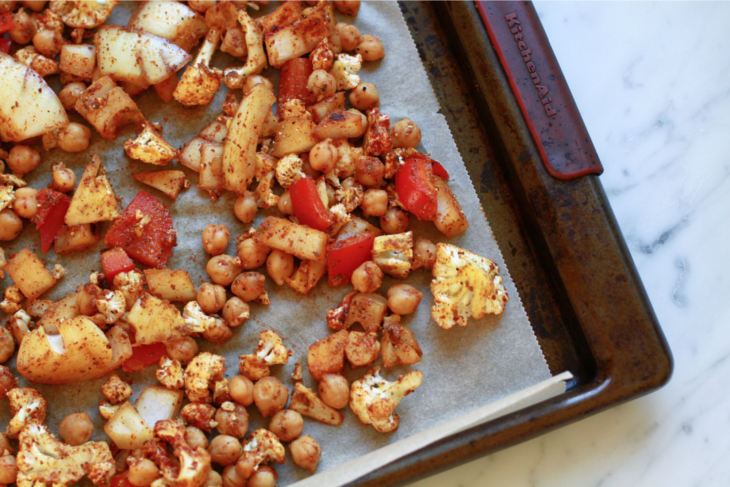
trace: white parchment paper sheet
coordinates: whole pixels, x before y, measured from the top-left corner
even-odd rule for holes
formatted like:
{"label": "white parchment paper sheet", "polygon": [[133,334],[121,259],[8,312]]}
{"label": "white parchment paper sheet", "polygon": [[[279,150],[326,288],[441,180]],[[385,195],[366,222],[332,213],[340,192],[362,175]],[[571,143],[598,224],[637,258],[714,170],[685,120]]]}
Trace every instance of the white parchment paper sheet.
{"label": "white parchment paper sheet", "polygon": [[[461,202],[471,227],[451,242],[498,262],[511,299],[503,316],[470,321],[469,327],[444,331],[431,320],[430,272],[419,270],[406,281],[424,291],[424,298],[416,312],[402,321],[413,330],[424,352],[422,362],[413,366],[397,366],[383,374],[391,380],[413,368],[424,372],[424,384],[399,405],[400,427],[396,433],[381,435],[346,409],[344,425],[338,428],[305,419],[304,433],[313,436],[324,449],[318,472],[324,472],[383,447],[421,433],[418,445],[424,445],[436,439],[423,432],[550,378],[549,371],[469,177],[431,87],[398,5],[390,2],[364,2],[354,23],[363,34],[372,34],[383,40],[387,55],[382,61],[367,63],[361,73],[363,80],[375,83],[380,94],[382,112],[391,116],[393,122],[406,117],[414,120],[423,131],[422,148],[443,164],[451,176],[449,184]],[[196,285],[207,281],[205,266],[208,257],[202,248],[200,234],[209,223],[226,223],[235,237],[248,228],[233,217],[231,194],[211,203],[206,193],[197,190],[197,175],[176,162],[164,169],[180,168],[186,172],[193,186],[173,203],[162,194],[131,179],[131,174],[156,168],[126,158],[121,144],[135,133],[130,126],[114,141],[106,141],[94,133],[90,149],[100,154],[114,188],[125,207],[141,188],[169,205],[180,239],[167,266],[187,269]],[[352,287],[329,288],[325,278],[307,298],[267,280],[266,286],[272,300],[271,306],[252,305],[252,319],[234,332],[234,338],[221,347],[200,339],[201,349],[223,354],[227,359],[229,377],[237,374],[239,353],[251,353],[262,329],[274,329],[283,336],[286,344],[294,353],[287,366],[272,368],[273,374],[293,389],[290,377],[295,361],[306,367],[307,345],[330,334],[325,321],[325,311],[335,306]],[[224,85],[210,107],[185,108],[175,102],[165,105],[151,89],[136,100],[149,120],[164,124],[164,138],[179,148],[220,112],[227,89]],[[35,385],[50,402],[48,424],[54,432],[65,415],[77,411],[87,411],[97,424],[95,439],[106,439],[96,405],[102,398],[100,387],[104,379],[60,386]],[[70,273],[42,298],[57,299],[87,280],[90,271],[100,269],[99,252],[105,248],[102,243],[80,254],[57,256],[51,249],[45,257],[49,264],[62,263]],[[80,177],[89,158],[87,153],[75,155],[56,150],[46,154],[41,148],[44,163],[26,178],[32,187],[40,189],[50,182],[51,163],[63,161]],[[26,246],[40,255],[39,236],[33,225],[27,223],[20,238],[4,246],[9,255]],[[294,465],[289,456],[286,465],[276,466],[281,486],[312,475]],[[432,224],[411,219],[411,230],[436,242],[445,240]],[[123,376],[132,381],[136,396],[145,385],[155,382],[153,369]],[[125,24],[135,6],[124,1],[108,23]],[[269,424],[250,406],[251,430]],[[238,62],[219,52],[214,63],[222,67]],[[371,469],[395,459],[397,452],[368,464]],[[1,401],[0,412],[3,426],[9,419],[7,401]],[[364,375],[365,369],[345,372],[351,381]],[[260,211],[254,225],[278,211]],[[306,373],[304,384],[316,390],[316,385]],[[233,238],[227,252],[235,256],[235,242]],[[386,279],[381,292],[397,281]],[[2,282],[2,288],[11,285],[7,276]],[[466,416],[466,425],[477,419]],[[265,73],[277,77],[273,69]],[[102,225],[102,236],[108,225]]]}

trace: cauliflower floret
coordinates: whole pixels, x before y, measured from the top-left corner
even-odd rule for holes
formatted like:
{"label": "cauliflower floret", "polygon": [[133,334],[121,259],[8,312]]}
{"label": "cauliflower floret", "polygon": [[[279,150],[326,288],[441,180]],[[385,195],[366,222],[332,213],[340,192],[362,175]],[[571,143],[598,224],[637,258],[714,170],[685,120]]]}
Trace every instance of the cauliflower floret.
{"label": "cauliflower floret", "polygon": [[113,374],[106,383],[101,386],[102,392],[111,404],[115,405],[124,401],[132,395],[133,393],[131,386],[120,378],[118,374]]}
{"label": "cauliflower floret", "polygon": [[0,174],[0,183],[5,184],[9,184],[14,186],[20,188],[27,186],[27,184],[24,180],[17,176],[13,174]]}
{"label": "cauliflower floret", "polygon": [[[356,165],[360,158],[364,156],[364,150],[360,147],[353,147],[345,140],[338,144],[338,157],[335,170],[336,176],[340,178],[347,178],[352,177],[355,173]],[[335,187],[339,187],[339,184],[334,184]],[[334,183],[330,177],[327,178]]]}
{"label": "cauliflower floret", "polygon": [[25,311],[21,309],[14,314],[6,323],[5,325],[12,335],[16,343],[20,346],[25,336],[28,335],[35,326],[31,320],[31,318]]}
{"label": "cauliflower floret", "polygon": [[330,73],[334,76],[337,83],[337,91],[342,91],[355,88],[360,82],[360,76],[357,74],[362,66],[362,56],[359,54],[353,56],[346,54],[336,54]]}
{"label": "cauliflower floret", "polygon": [[221,39],[222,30],[210,29],[207,34],[194,62],[187,67],[173,94],[174,98],[183,105],[192,106],[210,104],[222,83],[223,71],[209,65]]}
{"label": "cauliflower floret", "polygon": [[116,275],[113,280],[112,289],[121,292],[124,296],[126,304],[126,310],[129,311],[137,300],[143,296],[145,290],[146,280],[145,275],[140,271],[136,269],[128,272],[122,272]]}
{"label": "cauliflower floret", "polygon": [[257,347],[253,354],[238,356],[241,360],[239,367],[241,374],[254,381],[270,375],[269,366],[274,365],[283,365],[287,363],[288,359],[292,354],[284,345],[281,338],[275,331],[265,330],[259,333],[260,340]]}
{"label": "cauliflower floret", "polygon": [[[5,289],[4,296],[4,300],[0,304],[0,309],[8,314],[13,314],[21,311],[22,307],[20,304],[24,298],[20,290],[15,284]],[[30,317],[28,316],[27,320],[29,321]],[[25,320],[24,316],[22,320]]]}
{"label": "cauliflower floret", "polygon": [[276,171],[276,179],[283,188],[288,188],[300,178],[305,176],[302,170],[303,162],[296,154],[290,154],[281,158],[277,163],[275,171]]}
{"label": "cauliflower floret", "polygon": [[434,297],[434,303],[432,307],[432,316],[439,326],[445,329],[449,329],[456,325],[467,326],[469,317],[482,318],[488,313],[501,314],[509,298],[508,294],[502,283],[502,278],[499,274],[499,266],[490,260],[451,244],[439,243],[436,247],[436,262],[433,268],[433,280],[430,287]]}
{"label": "cauliflower floret", "polygon": [[352,410],[364,424],[370,424],[378,431],[382,433],[392,432],[398,429],[399,417],[394,411],[403,398],[421,385],[423,378],[422,371],[412,371],[405,375],[401,376],[394,382],[389,382],[380,376],[380,367],[372,367],[363,378],[352,383],[350,397],[350,406]]}
{"label": "cauliflower floret", "polygon": [[346,212],[350,213],[356,209],[362,203],[364,195],[364,189],[361,184],[354,182],[354,179],[348,179],[342,182],[342,188],[337,190],[335,194],[338,202],[344,204]]}
{"label": "cauliflower floret", "polygon": [[334,54],[329,44],[329,40],[325,37],[310,54],[314,70],[323,70],[327,71],[331,69],[334,58]]}
{"label": "cauliflower floret", "polygon": [[250,433],[248,438],[243,445],[243,454],[239,459],[237,465],[237,472],[242,478],[247,479],[257,470],[260,465],[275,461],[280,464],[286,463],[285,450],[283,446],[276,435],[267,430],[262,428],[254,431]]}
{"label": "cauliflower floret", "polygon": [[52,12],[61,16],[64,23],[70,27],[75,28],[91,29],[100,25],[110,16],[113,10],[120,2],[119,0],[106,0],[102,2],[83,0],[57,0],[50,3],[49,7]]}
{"label": "cauliflower floret", "polygon": [[14,58],[19,62],[29,67],[39,75],[45,77],[59,72],[59,63],[53,59],[48,58],[39,53],[35,47],[31,46],[27,46],[17,51]]}
{"label": "cauliflower floret", "polygon": [[227,378],[222,378],[214,383],[214,387],[213,398],[213,402],[218,405],[222,405],[224,403],[229,401],[233,401],[230,395],[229,382]]}
{"label": "cauliflower floret", "polygon": [[79,446],[71,446],[63,443],[53,436],[46,426],[39,422],[33,421],[28,424],[20,434],[19,445],[19,452],[17,458],[18,473],[17,480],[18,485],[38,483],[50,483],[56,485],[70,485],[78,481],[85,475],[96,485],[108,485],[116,471],[116,466],[108,445],[103,442],[88,442]]}
{"label": "cauliflower floret", "polygon": [[185,429],[181,422],[174,420],[161,420],[156,423],[154,430],[156,436],[170,445],[173,450],[173,454],[179,462],[179,466],[171,462],[161,465],[161,472],[167,481],[178,487],[197,487],[204,483],[211,469],[211,456],[204,448],[198,447],[194,449],[188,445],[185,439]]}
{"label": "cauliflower floret", "polygon": [[6,208],[11,207],[15,200],[14,189],[11,185],[4,185],[0,187],[0,211]]}
{"label": "cauliflower floret", "polygon": [[132,158],[147,163],[164,166],[177,157],[178,151],[175,149],[159,135],[151,123],[144,121],[143,129],[134,140],[130,139],[124,142],[124,149],[127,155]]}
{"label": "cauliflower floret", "polygon": [[172,390],[181,389],[184,385],[184,379],[183,368],[181,364],[178,360],[171,359],[163,356],[160,360],[159,367],[156,372],[156,378],[165,387]]}
{"label": "cauliflower floret", "polygon": [[43,396],[36,390],[31,388],[15,388],[8,391],[7,396],[9,400],[10,411],[13,416],[5,431],[5,435],[13,439],[17,438],[26,425],[32,421],[37,421],[41,422],[45,421],[47,406],[47,402]]}
{"label": "cauliflower floret", "polygon": [[184,307],[182,316],[185,324],[185,334],[189,335],[193,333],[200,333],[207,337],[208,333],[212,334],[222,326],[228,328],[224,321],[216,316],[210,316],[205,314],[199,304],[195,301],[190,301]]}
{"label": "cauliflower floret", "polygon": [[61,264],[54,264],[53,277],[54,279],[58,280],[64,277],[68,272]]}
{"label": "cauliflower floret", "polygon": [[299,381],[303,380],[303,372],[301,364],[297,361],[295,364],[294,370],[291,375],[291,379],[295,381]]}
{"label": "cauliflower floret", "polygon": [[120,409],[121,405],[113,405],[106,401],[99,402],[99,410],[100,414],[104,419],[109,420],[113,417],[116,412]]}
{"label": "cauliflower floret", "polygon": [[216,408],[210,404],[198,403],[189,403],[182,408],[181,415],[182,419],[189,424],[204,431],[209,433],[211,429],[216,427],[218,424],[214,419],[216,412]]}
{"label": "cauliflower floret", "polygon": [[89,279],[89,283],[96,286],[102,286],[105,279],[105,275],[101,272],[95,271],[90,274]]}
{"label": "cauliflower floret", "polygon": [[95,301],[97,309],[103,316],[106,324],[114,324],[126,311],[126,306],[127,304],[125,296],[121,291],[112,291],[106,290]]}
{"label": "cauliflower floret", "polygon": [[342,424],[344,416],[341,412],[325,404],[314,392],[303,385],[299,381],[295,385],[295,390],[290,402],[289,409],[300,413],[301,414],[312,418],[323,423],[338,426]]}
{"label": "cauliflower floret", "polygon": [[293,99],[287,100],[280,104],[278,108],[278,114],[281,121],[287,120],[304,118],[307,119],[311,119],[311,113],[308,112],[304,104],[301,100],[295,98]]}
{"label": "cauliflower floret", "polygon": [[401,279],[406,279],[411,269],[411,261],[413,257],[413,233],[411,231],[400,234],[386,235],[375,237],[372,252],[373,260],[381,269],[385,273],[393,277]]}
{"label": "cauliflower floret", "polygon": [[186,393],[188,398],[191,402],[210,402],[211,398],[210,388],[214,386],[214,383],[222,377],[226,370],[225,361],[224,357],[206,352],[202,352],[193,359],[187,367],[185,371],[184,377]]}
{"label": "cauliflower floret", "polygon": [[272,189],[274,185],[275,175],[275,170],[277,163],[277,159],[266,153],[260,151],[256,153],[256,166],[255,177],[259,182],[253,194],[256,199],[258,208],[268,208],[277,205],[279,200],[279,196],[273,193]]}
{"label": "cauliflower floret", "polygon": [[345,295],[343,299],[336,308],[333,308],[327,311],[326,318],[327,323],[330,328],[338,331],[346,328],[346,321],[353,298],[359,292],[355,291],[351,291]]}

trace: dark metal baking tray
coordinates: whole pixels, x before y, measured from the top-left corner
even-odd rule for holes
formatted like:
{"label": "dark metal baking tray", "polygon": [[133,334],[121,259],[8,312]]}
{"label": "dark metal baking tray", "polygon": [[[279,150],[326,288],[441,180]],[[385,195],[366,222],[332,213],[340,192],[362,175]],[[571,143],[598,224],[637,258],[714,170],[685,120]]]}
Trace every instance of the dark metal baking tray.
{"label": "dark metal baking tray", "polygon": [[[661,387],[670,379],[673,365],[670,352],[599,180],[600,162],[591,162],[597,169],[573,179],[561,179],[543,162],[545,146],[552,140],[536,130],[514,93],[514,85],[529,79],[529,73],[505,70],[496,51],[510,48],[489,37],[475,4],[471,1],[448,2],[404,2],[400,4],[440,104],[468,170],[550,368],[554,375],[568,369],[574,376],[566,393],[547,401],[452,436],[386,466],[350,484],[365,486],[393,485],[433,473],[536,436]],[[512,5],[532,21],[533,38],[547,54],[551,80],[573,102],[532,4],[515,1]],[[560,122],[588,136],[577,110]],[[480,6],[484,15],[498,15],[507,4],[485,2]],[[587,138],[588,154],[593,146]]]}

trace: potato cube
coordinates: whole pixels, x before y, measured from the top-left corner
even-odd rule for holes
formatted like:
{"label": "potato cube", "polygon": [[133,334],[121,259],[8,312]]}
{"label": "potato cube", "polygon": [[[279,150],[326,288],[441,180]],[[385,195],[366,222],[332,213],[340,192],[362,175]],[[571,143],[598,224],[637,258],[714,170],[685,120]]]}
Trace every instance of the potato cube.
{"label": "potato cube", "polygon": [[296,224],[284,219],[275,217],[269,217],[257,228],[257,233],[254,237],[254,242],[273,248],[281,250],[303,260],[311,260],[322,262],[326,262],[326,246],[328,238],[325,233],[307,226]]}
{"label": "potato cube", "polygon": [[135,343],[139,345],[170,341],[184,337],[184,321],[181,314],[175,306],[150,294],[146,294],[133,305],[127,316],[127,320],[135,337]]}
{"label": "potato cube", "polygon": [[348,331],[342,330],[326,338],[320,340],[309,346],[308,351],[308,366],[310,374],[315,380],[320,380],[324,374],[337,374],[342,372],[344,368],[345,348],[348,342]]}
{"label": "potato cube", "polygon": [[148,269],[143,271],[150,291],[156,297],[170,301],[181,301],[186,302],[195,300],[197,296],[197,292],[186,270],[154,269]]}
{"label": "potato cube", "polygon": [[27,249],[23,249],[9,260],[5,268],[10,277],[27,299],[32,300],[37,298],[56,283],[52,273],[45,268],[44,264],[37,256]]}
{"label": "potato cube", "polygon": [[85,79],[91,79],[96,62],[96,47],[92,45],[80,44],[81,45],[67,44],[62,47],[59,66],[60,70]]}

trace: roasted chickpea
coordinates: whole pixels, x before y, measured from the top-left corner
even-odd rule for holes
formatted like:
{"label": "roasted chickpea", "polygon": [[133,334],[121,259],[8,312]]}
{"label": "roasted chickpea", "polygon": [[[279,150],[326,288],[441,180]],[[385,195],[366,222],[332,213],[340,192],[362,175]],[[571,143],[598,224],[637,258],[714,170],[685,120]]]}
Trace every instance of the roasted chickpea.
{"label": "roasted chickpea", "polygon": [[288,442],[292,441],[301,435],[303,428],[303,419],[300,413],[292,410],[282,410],[274,414],[269,425],[269,430],[277,436],[281,441]]}
{"label": "roasted chickpea", "polygon": [[366,261],[357,268],[353,273],[351,279],[354,289],[362,293],[373,293],[382,285],[383,273],[379,266],[372,261]]}
{"label": "roasted chickpea", "polygon": [[374,84],[363,82],[352,90],[349,96],[350,103],[356,108],[360,110],[366,110],[373,107],[379,106],[379,95],[377,89]]}
{"label": "roasted chickpea", "polygon": [[397,284],[389,288],[387,292],[388,301],[387,302],[389,309],[394,313],[400,315],[404,315],[412,313],[416,310],[423,297],[423,293],[414,287],[408,284]]}
{"label": "roasted chickpea", "polygon": [[321,69],[318,69],[313,71],[308,80],[307,84],[307,88],[312,96],[316,101],[320,101],[334,94],[337,87],[337,83],[333,75]]}
{"label": "roasted chickpea", "polygon": [[313,168],[309,160],[309,154],[304,153],[299,155],[299,156],[302,161],[302,165],[301,170],[304,175],[309,177],[316,181],[321,175],[321,172]]}
{"label": "roasted chickpea", "polygon": [[18,44],[28,44],[34,37],[37,31],[37,26],[33,19],[21,9],[12,16],[14,26],[9,32],[11,39]]}
{"label": "roasted chickpea", "polygon": [[277,249],[271,252],[266,262],[266,267],[268,275],[280,286],[284,284],[286,278],[290,277],[294,271],[294,260],[293,256]]}
{"label": "roasted chickpea", "polygon": [[[279,198],[278,207],[279,211],[286,215],[293,215],[293,209],[291,201],[291,197],[289,191],[285,191]],[[311,155],[310,157],[310,165],[311,163]]]}
{"label": "roasted chickpea", "polygon": [[66,126],[59,130],[57,137],[57,144],[60,149],[70,153],[82,152],[88,148],[90,142],[91,130],[84,125],[75,122],[71,122]]}
{"label": "roasted chickpea", "polygon": [[75,105],[78,98],[86,89],[86,85],[81,82],[72,82],[63,87],[59,93],[59,98],[64,108],[68,111],[75,109]]}
{"label": "roasted chickpea", "polygon": [[274,88],[273,83],[267,78],[261,75],[250,75],[246,80],[242,88],[243,93],[246,93],[252,90],[254,86],[258,84],[262,84],[268,89],[273,92]]}
{"label": "roasted chickpea", "polygon": [[256,243],[252,238],[247,238],[238,243],[237,248],[237,255],[240,260],[242,268],[247,270],[257,268],[263,265],[272,249],[265,245]]}
{"label": "roasted chickpea", "polygon": [[370,156],[364,156],[356,159],[355,168],[355,177],[357,181],[364,186],[369,187],[376,187],[381,185],[385,172],[385,165],[381,162],[379,158]]}
{"label": "roasted chickpea", "polygon": [[275,470],[270,466],[265,465],[259,467],[248,480],[247,487],[275,487],[278,476]]}
{"label": "roasted chickpea", "polygon": [[333,2],[337,10],[346,15],[356,16],[359,10],[361,2],[360,0],[336,0]]}
{"label": "roasted chickpea", "polygon": [[52,59],[59,55],[64,44],[64,40],[61,34],[54,30],[44,30],[36,33],[32,39],[33,44],[39,53],[48,58]]}
{"label": "roasted chickpea", "polygon": [[223,482],[222,477],[219,473],[214,470],[210,470],[207,478],[205,482],[200,487],[223,487]]}
{"label": "roasted chickpea", "polygon": [[63,193],[71,191],[76,187],[77,178],[74,172],[66,167],[63,163],[58,163],[53,165],[52,174],[52,179],[51,188],[55,190]]}
{"label": "roasted chickpea", "polygon": [[0,484],[12,484],[16,482],[18,471],[17,462],[15,456],[11,455],[6,455],[1,457],[0,458]]}
{"label": "roasted chickpea", "polygon": [[393,148],[416,148],[421,140],[421,132],[419,127],[415,123],[408,119],[401,119],[390,128],[390,133],[392,145]]}
{"label": "roasted chickpea", "polygon": [[231,286],[231,292],[246,302],[248,302],[256,300],[265,293],[265,277],[263,274],[256,272],[245,272],[238,275],[233,282]]}
{"label": "roasted chickpea", "polygon": [[254,402],[261,413],[263,417],[268,417],[283,409],[286,405],[289,397],[289,392],[286,386],[278,379],[272,376],[268,376],[261,379],[254,385],[253,392]]}
{"label": "roasted chickpea", "polygon": [[246,409],[241,405],[228,401],[223,403],[221,407],[216,412],[214,420],[219,424],[215,427],[219,433],[231,436],[237,438],[243,438],[247,432],[249,424],[249,418]]}
{"label": "roasted chickpea", "polygon": [[314,169],[323,173],[329,173],[334,170],[339,158],[339,151],[332,143],[331,139],[326,139],[314,145],[309,154],[309,163]]}
{"label": "roasted chickpea", "polygon": [[25,188],[20,188],[15,191],[15,200],[13,204],[13,209],[18,216],[23,218],[30,219],[36,215],[38,208],[37,195],[38,191],[32,188],[24,187]]}
{"label": "roasted chickpea", "polygon": [[254,401],[253,391],[254,385],[252,381],[246,377],[238,374],[229,380],[229,394],[236,402],[244,406],[250,406]]}
{"label": "roasted chickpea", "polygon": [[186,337],[170,341],[165,344],[167,353],[171,359],[177,360],[184,364],[189,362],[198,354],[199,348],[197,343],[192,337]]}
{"label": "roasted chickpea", "polygon": [[[15,348],[15,342],[12,335],[8,329],[4,327],[0,327],[0,363],[5,363],[13,356]],[[0,453],[3,449],[1,443],[0,445]]]}
{"label": "roasted chickpea", "polygon": [[[245,39],[245,33],[240,26],[236,26],[227,30],[223,38],[221,45],[220,50],[227,53],[236,58],[242,58],[247,56],[248,51]],[[248,92],[244,89],[243,94]]]}
{"label": "roasted chickpea", "polygon": [[207,340],[216,344],[225,344],[234,334],[224,320],[216,319],[213,326],[205,330],[201,335]]}
{"label": "roasted chickpea", "polygon": [[247,320],[250,315],[250,309],[247,303],[235,296],[226,301],[222,311],[222,317],[230,327],[235,327],[240,325]]}
{"label": "roasted chickpea", "polygon": [[130,464],[127,480],[134,485],[140,487],[147,487],[161,475],[158,468],[150,459],[141,458]]}
{"label": "roasted chickpea", "polygon": [[223,470],[222,479],[223,487],[246,487],[247,479],[239,475],[234,465],[229,465]]}
{"label": "roasted chickpea", "polygon": [[375,61],[384,58],[385,56],[384,48],[382,42],[377,37],[370,35],[364,35],[360,37],[359,43],[355,49],[355,54],[361,54],[364,61]]}
{"label": "roasted chickpea", "polygon": [[435,263],[436,259],[436,245],[428,239],[421,237],[417,237],[414,247],[414,264],[413,268],[416,269],[422,267],[427,269],[431,269]]}
{"label": "roasted chickpea", "polygon": [[235,216],[243,223],[250,223],[254,218],[258,209],[257,206],[256,199],[252,193],[245,190],[244,194],[239,196],[235,201],[233,211]]}
{"label": "roasted chickpea", "polygon": [[204,249],[210,254],[214,256],[222,254],[226,249],[230,240],[230,231],[224,224],[210,224],[204,230],[202,236],[202,241]]}
{"label": "roasted chickpea", "polygon": [[361,36],[359,30],[353,25],[341,22],[336,24],[336,29],[340,37],[341,47],[343,51],[352,51],[359,45]]}
{"label": "roasted chickpea", "polygon": [[222,286],[209,283],[202,283],[198,291],[196,300],[203,311],[207,314],[214,314],[223,309],[226,301],[226,289]]}
{"label": "roasted chickpea", "polygon": [[59,433],[63,440],[70,445],[77,446],[87,442],[91,439],[94,431],[94,426],[88,414],[86,413],[74,413],[65,417],[59,426]]}
{"label": "roasted chickpea", "polygon": [[324,374],[318,385],[318,390],[320,397],[324,403],[336,409],[342,409],[348,405],[350,395],[349,384],[346,378],[338,374]]}
{"label": "roasted chickpea", "polygon": [[315,472],[319,461],[321,457],[322,450],[318,443],[308,434],[297,439],[290,444],[290,453],[295,464],[302,468],[311,472]]}
{"label": "roasted chickpea", "polygon": [[363,200],[360,207],[366,217],[372,216],[381,217],[385,214],[388,208],[388,195],[385,190],[377,189],[367,189],[363,195]]}
{"label": "roasted chickpea", "polygon": [[223,286],[227,286],[231,284],[238,274],[242,272],[242,268],[234,262],[234,258],[225,254],[213,256],[206,265],[206,270],[213,282]]}
{"label": "roasted chickpea", "polygon": [[9,151],[9,155],[7,159],[7,164],[11,171],[16,174],[23,175],[32,171],[40,164],[41,158],[39,153],[30,147],[22,145],[16,145]]}
{"label": "roasted chickpea", "polygon": [[0,241],[10,241],[15,239],[19,235],[22,230],[23,224],[22,220],[18,216],[12,209],[6,208],[0,211]]}
{"label": "roasted chickpea", "polygon": [[22,3],[25,8],[28,8],[34,11],[39,12],[43,9],[47,2],[47,0],[23,0]]}
{"label": "roasted chickpea", "polygon": [[386,234],[397,234],[406,232],[409,224],[409,214],[404,210],[398,207],[394,207],[387,210],[384,215],[380,219],[380,227]]}
{"label": "roasted chickpea", "polygon": [[204,432],[200,429],[196,427],[192,426],[185,427],[185,438],[186,442],[190,447],[195,449],[199,447],[207,449],[209,444],[208,440]]}
{"label": "roasted chickpea", "polygon": [[340,35],[338,29],[333,29],[328,41],[330,45],[330,48],[334,54],[340,54],[342,51],[342,43]]}
{"label": "roasted chickpea", "polygon": [[235,463],[241,455],[243,450],[239,441],[234,437],[227,435],[218,435],[209,443],[208,452],[210,453],[212,462],[223,466],[231,465]]}

